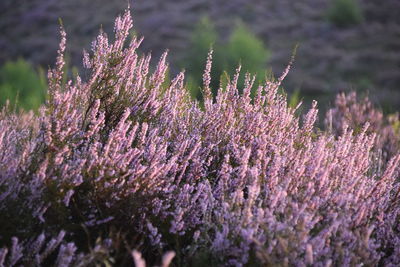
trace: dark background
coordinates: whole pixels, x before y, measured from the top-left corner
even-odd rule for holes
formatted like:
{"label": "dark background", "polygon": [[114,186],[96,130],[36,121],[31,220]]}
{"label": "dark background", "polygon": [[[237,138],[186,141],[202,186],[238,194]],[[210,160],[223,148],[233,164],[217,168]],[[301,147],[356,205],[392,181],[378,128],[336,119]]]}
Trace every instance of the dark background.
{"label": "dark background", "polygon": [[170,50],[169,57],[172,68],[172,74],[179,70],[178,63],[189,48],[191,35],[197,22],[206,14],[214,24],[221,38],[227,38],[236,20],[240,19],[260,38],[271,53],[267,66],[277,75],[283,70],[289,61],[295,44],[299,44],[294,66],[283,86],[290,94],[297,89],[306,100],[314,98],[321,102],[320,106],[326,106],[333,102],[333,96],[340,91],[355,90],[369,95],[371,99],[387,112],[400,110],[400,33],[400,0],[366,0],[357,2],[363,17],[361,22],[345,27],[336,25],[326,17],[333,0],[232,0],[228,1],[216,0],[138,0],[134,1],[82,0],[59,1],[55,0],[0,0],[0,64],[23,57],[36,67],[41,66],[46,69],[54,63],[59,39],[59,17],[63,21],[67,34],[67,52],[71,65],[80,68],[83,48],[90,49],[90,43],[101,28],[111,35],[115,17],[122,12],[130,4],[134,20],[134,28],[137,33],[145,38],[141,49],[145,52],[152,52],[154,60],[166,49]]}

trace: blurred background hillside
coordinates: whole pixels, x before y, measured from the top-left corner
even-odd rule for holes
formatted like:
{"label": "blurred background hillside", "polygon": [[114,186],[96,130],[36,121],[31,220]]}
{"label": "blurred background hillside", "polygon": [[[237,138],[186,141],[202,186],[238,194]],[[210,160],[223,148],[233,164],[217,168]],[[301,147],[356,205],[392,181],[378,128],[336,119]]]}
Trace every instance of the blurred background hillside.
{"label": "blurred background hillside", "polygon": [[[245,70],[260,74],[261,81],[265,74],[271,72],[277,76],[286,67],[295,46],[299,44],[293,69],[284,84],[284,88],[289,95],[298,95],[306,101],[316,99],[321,102],[320,107],[324,108],[332,102],[335,94],[342,91],[355,90],[367,94],[388,113],[400,109],[400,0],[296,0],[137,0],[133,1],[121,0],[110,1],[102,0],[0,0],[0,86],[1,104],[6,96],[13,100],[12,93],[18,91],[20,102],[24,103],[23,97],[33,98],[30,90],[38,90],[37,99],[31,101],[24,107],[31,108],[44,98],[39,85],[43,83],[43,71],[54,63],[59,40],[59,17],[63,21],[67,34],[67,50],[70,69],[74,66],[80,69],[83,48],[90,49],[90,44],[100,28],[111,35],[115,16],[123,11],[130,1],[137,35],[146,37],[141,48],[143,52],[152,52],[155,59],[168,48],[172,75],[184,67],[187,71],[191,90],[194,97],[198,97],[196,90],[209,47],[212,42],[215,52],[215,77],[217,85],[224,68],[230,75],[240,60]],[[37,77],[23,78],[34,73]],[[19,80],[26,80],[25,85]]]}

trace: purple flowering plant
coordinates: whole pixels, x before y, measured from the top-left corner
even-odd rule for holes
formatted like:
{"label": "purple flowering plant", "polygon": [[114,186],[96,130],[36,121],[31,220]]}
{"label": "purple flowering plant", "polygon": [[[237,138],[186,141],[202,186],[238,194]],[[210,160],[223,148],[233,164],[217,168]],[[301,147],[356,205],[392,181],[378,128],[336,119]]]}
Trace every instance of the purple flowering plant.
{"label": "purple flowering plant", "polygon": [[240,66],[230,81],[213,96],[211,90],[212,51],[209,55],[203,77],[202,91],[204,104],[192,99],[185,87],[184,72],[180,73],[171,81],[167,81],[167,53],[162,55],[154,71],[150,71],[151,55],[139,55],[137,49],[143,40],[129,35],[133,22],[128,10],[115,21],[113,42],[102,31],[93,42],[91,52],[84,52],[83,62],[90,75],[84,80],[78,77],[63,84],[63,72],[66,35],[63,29],[55,67],[48,74],[48,100],[38,113],[12,113],[5,107],[0,115],[0,266],[92,266],[96,265],[137,266],[153,265],[166,266],[246,266],[331,266],[380,265],[395,266],[400,263],[400,187],[398,175],[399,149],[391,149],[382,161],[377,155],[383,148],[376,139],[382,140],[379,126],[367,116],[355,128],[343,113],[362,112],[356,108],[340,112],[340,101],[348,101],[345,96],[339,96],[336,107],[330,113],[330,130],[318,131],[314,125],[317,118],[317,103],[301,118],[287,103],[287,98],[277,92],[290,67],[291,63],[279,78],[258,86],[254,98],[250,97],[256,78],[246,72],[243,93],[237,91]]}

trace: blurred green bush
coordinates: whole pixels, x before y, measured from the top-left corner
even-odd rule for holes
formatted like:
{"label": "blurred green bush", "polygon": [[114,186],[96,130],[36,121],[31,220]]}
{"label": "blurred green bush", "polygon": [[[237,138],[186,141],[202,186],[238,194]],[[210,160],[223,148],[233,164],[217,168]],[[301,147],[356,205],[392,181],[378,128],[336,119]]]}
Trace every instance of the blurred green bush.
{"label": "blurred green bush", "polygon": [[7,61],[0,69],[0,105],[4,106],[9,99],[11,106],[15,106],[16,109],[32,110],[36,111],[45,101],[46,89],[46,80],[44,72],[40,67],[37,72],[30,63],[22,59],[18,59],[17,61]]}
{"label": "blurred green bush", "polygon": [[363,21],[363,13],[361,8],[356,0],[332,0],[332,4],[327,13],[328,20],[335,25],[339,27],[343,27],[343,28],[359,24]]}
{"label": "blurred green bush", "polygon": [[180,65],[187,70],[188,87],[192,96],[198,99],[202,99],[200,87],[208,53],[211,48],[213,49],[213,62],[211,74],[212,78],[211,87],[215,96],[220,84],[226,82],[224,70],[226,70],[228,75],[233,75],[238,65],[241,64],[242,68],[242,74],[239,80],[239,90],[242,86],[244,81],[244,73],[248,72],[252,74],[257,74],[258,81],[263,80],[267,72],[266,69],[267,62],[270,56],[270,51],[264,46],[263,42],[242,23],[238,22],[229,37],[228,42],[223,42],[217,32],[213,23],[207,17],[203,17],[199,22],[194,29],[190,42],[190,47]]}

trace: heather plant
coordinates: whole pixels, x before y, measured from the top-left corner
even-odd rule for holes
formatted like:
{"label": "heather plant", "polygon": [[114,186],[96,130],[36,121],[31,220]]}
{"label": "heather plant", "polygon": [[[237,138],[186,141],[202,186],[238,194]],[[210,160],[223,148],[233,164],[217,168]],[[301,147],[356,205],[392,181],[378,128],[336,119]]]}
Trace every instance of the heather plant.
{"label": "heather plant", "polygon": [[325,122],[325,126],[337,136],[341,135],[346,127],[349,127],[353,129],[355,134],[358,134],[366,123],[368,122],[370,126],[368,130],[369,133],[375,133],[376,137],[374,143],[374,149],[382,161],[387,161],[399,151],[400,141],[400,134],[398,130],[399,120],[399,114],[393,114],[385,116],[382,111],[374,107],[374,106],[367,96],[362,98],[357,97],[356,92],[352,92],[347,95],[343,93],[337,95],[334,107],[327,111]]}
{"label": "heather plant", "polygon": [[400,258],[399,218],[400,214],[398,168],[400,155],[396,152],[381,171],[376,171],[372,149],[375,143],[375,133],[368,134],[368,121],[356,135],[351,128],[345,127],[339,135],[317,131],[314,126],[318,112],[316,103],[300,118],[295,109],[288,106],[286,96],[277,93],[281,83],[289,71],[290,64],[280,77],[257,86],[253,99],[249,95],[257,77],[246,72],[242,94],[238,89],[240,66],[214,98],[211,90],[212,51],[207,55],[202,88],[204,106],[191,98],[185,87],[184,73],[180,73],[166,85],[167,63],[165,53],[159,60],[153,72],[149,71],[151,55],[139,55],[136,51],[142,40],[134,36],[127,41],[132,24],[131,13],[127,12],[115,20],[114,42],[102,31],[92,44],[92,52],[84,52],[83,63],[90,75],[84,80],[78,76],[66,83],[62,83],[66,34],[61,29],[61,42],[55,67],[48,74],[48,100],[38,114],[16,114],[4,109],[0,116],[0,214],[0,265],[30,265],[83,266],[104,265],[129,266],[134,262],[136,266],[157,265],[165,266],[210,265],[241,266],[248,264],[298,266],[398,265]]}

